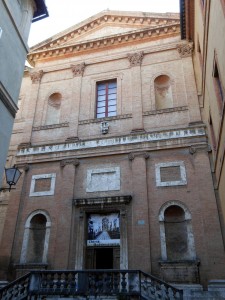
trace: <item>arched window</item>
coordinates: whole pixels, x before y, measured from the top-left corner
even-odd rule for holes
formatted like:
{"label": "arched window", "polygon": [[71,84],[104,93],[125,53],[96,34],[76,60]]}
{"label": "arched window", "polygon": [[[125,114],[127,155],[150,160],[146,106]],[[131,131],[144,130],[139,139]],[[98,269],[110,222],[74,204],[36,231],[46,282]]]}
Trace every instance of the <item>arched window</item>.
{"label": "arched window", "polygon": [[25,227],[21,256],[20,263],[46,263],[47,261],[48,241],[49,243],[50,228],[51,224],[50,219],[47,213],[43,211],[39,210],[32,213],[28,218],[26,222]]}
{"label": "arched window", "polygon": [[46,117],[46,125],[54,124],[58,124],[60,120],[60,110],[62,98],[62,95],[59,93],[54,93],[52,94],[51,94],[48,100],[47,114]]}
{"label": "arched window", "polygon": [[161,208],[159,216],[160,226],[161,250],[162,259],[172,261],[189,260],[193,260],[196,258],[194,240],[191,223],[191,214],[187,209],[181,202],[177,201],[170,201]]}
{"label": "arched window", "polygon": [[161,75],[157,77],[156,77],[154,81],[155,99],[156,105],[156,109],[163,109],[173,107],[173,98],[171,84],[170,77],[166,75]]}

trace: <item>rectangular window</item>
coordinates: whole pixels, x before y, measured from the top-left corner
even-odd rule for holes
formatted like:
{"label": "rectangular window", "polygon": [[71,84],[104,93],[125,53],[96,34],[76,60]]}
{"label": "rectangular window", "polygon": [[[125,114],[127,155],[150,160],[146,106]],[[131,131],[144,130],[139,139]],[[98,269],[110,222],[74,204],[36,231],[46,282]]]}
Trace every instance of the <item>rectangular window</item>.
{"label": "rectangular window", "polygon": [[117,82],[116,80],[113,80],[109,81],[101,82],[97,83],[97,100],[96,117],[98,118],[102,118],[107,117],[116,116],[117,102]]}
{"label": "rectangular window", "polygon": [[219,72],[217,63],[215,57],[214,65],[213,76],[214,80],[214,84],[216,96],[217,97],[220,111],[222,111],[223,106],[224,102],[224,93],[223,89]]}

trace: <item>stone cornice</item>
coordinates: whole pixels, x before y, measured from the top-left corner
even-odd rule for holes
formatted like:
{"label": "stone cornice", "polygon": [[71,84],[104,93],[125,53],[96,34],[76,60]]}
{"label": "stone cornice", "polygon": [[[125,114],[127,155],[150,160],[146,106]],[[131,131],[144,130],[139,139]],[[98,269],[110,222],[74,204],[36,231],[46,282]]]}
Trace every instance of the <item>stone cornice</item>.
{"label": "stone cornice", "polygon": [[94,123],[100,123],[104,121],[109,121],[116,120],[125,119],[132,118],[132,114],[123,114],[125,115],[120,115],[111,117],[99,118],[84,120],[79,121],[79,125],[82,125]]}
{"label": "stone cornice", "polygon": [[184,111],[188,110],[188,106],[182,106],[178,107],[175,107],[163,109],[157,110],[155,110],[143,112],[143,116],[156,115],[166,113],[176,112],[180,111]]}
{"label": "stone cornice", "polygon": [[162,37],[162,38],[174,36],[180,34],[180,25],[178,21],[174,23],[167,25],[162,25],[155,28],[147,28],[141,29],[119,34],[104,37],[97,39],[90,40],[78,42],[70,45],[51,45],[53,47],[34,50],[28,54],[28,59],[32,64],[36,61],[41,60],[68,55],[72,55],[92,50],[96,50],[103,49],[114,46],[118,46],[124,45],[129,43],[153,41],[154,40]]}
{"label": "stone cornice", "polygon": [[[139,50],[144,52],[144,55],[165,51],[172,50],[176,50],[177,54],[177,56],[179,55],[177,51],[177,43],[179,40],[177,42],[173,42],[166,44],[153,45],[150,49],[148,46],[142,46]],[[92,56],[86,59],[85,60],[85,68],[86,66],[94,64],[104,62],[108,62],[120,59],[127,59],[127,53],[117,53],[106,57],[108,56],[98,57],[92,57]],[[44,73],[59,71],[69,69],[71,69],[71,63],[63,63],[59,64],[56,64],[51,66],[47,66],[44,70]],[[81,63],[78,59],[77,64]],[[141,64],[144,65],[144,62]],[[185,44],[186,42],[182,43]]]}
{"label": "stone cornice", "polygon": [[65,123],[53,124],[40,126],[36,126],[31,129],[34,131],[47,130],[52,129],[65,127],[69,127],[69,122],[63,122]]}
{"label": "stone cornice", "polygon": [[97,205],[107,205],[118,204],[128,204],[131,202],[132,198],[132,196],[130,195],[126,195],[124,196],[114,196],[89,198],[85,198],[75,199],[73,201],[74,205],[78,207],[83,207]]}

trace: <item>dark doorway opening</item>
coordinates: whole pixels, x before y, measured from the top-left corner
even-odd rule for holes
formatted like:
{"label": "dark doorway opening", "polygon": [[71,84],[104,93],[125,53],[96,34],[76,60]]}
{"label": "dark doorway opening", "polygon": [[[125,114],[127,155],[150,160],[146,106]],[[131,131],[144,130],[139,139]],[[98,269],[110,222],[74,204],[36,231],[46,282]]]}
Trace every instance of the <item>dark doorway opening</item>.
{"label": "dark doorway opening", "polygon": [[96,249],[96,269],[113,269],[113,248],[98,248],[100,249]]}

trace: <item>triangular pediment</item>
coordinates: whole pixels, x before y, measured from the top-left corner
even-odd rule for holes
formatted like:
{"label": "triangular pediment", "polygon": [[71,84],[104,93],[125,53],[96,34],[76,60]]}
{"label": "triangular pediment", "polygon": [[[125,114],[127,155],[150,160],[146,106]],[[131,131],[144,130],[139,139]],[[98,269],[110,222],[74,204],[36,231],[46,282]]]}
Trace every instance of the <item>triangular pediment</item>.
{"label": "triangular pediment", "polygon": [[148,38],[157,34],[163,33],[164,36],[170,33],[178,32],[180,19],[178,13],[154,13],[113,11],[106,10],[89,18],[82,22],[71,27],[64,31],[59,33],[31,48],[29,55],[30,57],[34,52],[39,59],[41,53],[45,53],[43,56],[49,55],[62,53],[73,52],[74,49],[87,49],[87,47],[92,47],[96,41],[98,45],[106,45],[109,40],[113,41],[117,38],[120,43],[123,40],[127,42],[132,34],[132,39],[136,38],[137,36],[143,38],[143,36],[147,34]]}

